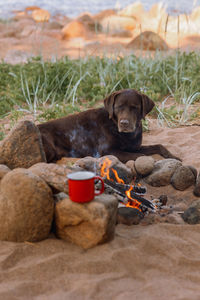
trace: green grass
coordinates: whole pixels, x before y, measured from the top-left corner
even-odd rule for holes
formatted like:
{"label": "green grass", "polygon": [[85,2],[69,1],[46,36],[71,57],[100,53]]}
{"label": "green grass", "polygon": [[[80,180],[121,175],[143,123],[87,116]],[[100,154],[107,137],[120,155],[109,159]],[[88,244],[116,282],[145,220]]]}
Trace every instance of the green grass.
{"label": "green grass", "polygon": [[[37,118],[41,118],[47,120],[63,116],[69,113],[94,106],[99,100],[104,99],[107,95],[116,90],[126,88],[133,88],[145,93],[158,104],[157,108],[153,113],[163,120],[167,120],[169,125],[174,122],[183,123],[190,119],[189,111],[189,107],[200,100],[200,53],[191,52],[185,53],[177,52],[170,56],[164,56],[158,52],[153,58],[149,56],[145,57],[137,57],[133,55],[122,57],[117,56],[113,58],[103,57],[88,57],[75,60],[71,60],[67,57],[55,62],[45,62],[39,57],[30,60],[27,64],[11,65],[4,62],[0,63],[0,117],[2,118],[9,114],[15,114],[17,119],[18,113],[31,113]],[[175,102],[175,106],[168,109],[165,107],[165,103],[170,101],[172,97]],[[179,104],[183,107],[182,111],[178,108]]]}

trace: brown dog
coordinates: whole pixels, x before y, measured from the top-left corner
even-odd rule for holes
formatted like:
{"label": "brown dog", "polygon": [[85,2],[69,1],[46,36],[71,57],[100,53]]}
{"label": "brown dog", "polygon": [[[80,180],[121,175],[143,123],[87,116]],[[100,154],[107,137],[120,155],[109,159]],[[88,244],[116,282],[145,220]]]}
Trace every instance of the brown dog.
{"label": "brown dog", "polygon": [[142,155],[146,155],[159,154],[166,158],[176,158],[163,146],[159,144],[150,146],[141,146],[142,140],[142,124],[141,120],[151,111],[154,106],[154,102],[145,95],[131,89],[116,91],[104,100],[104,108],[93,109],[38,125],[42,138],[45,154],[46,152],[47,162],[54,162],[63,157],[82,157],[89,156],[98,157],[109,154],[118,157],[123,163],[129,160],[133,160]]}

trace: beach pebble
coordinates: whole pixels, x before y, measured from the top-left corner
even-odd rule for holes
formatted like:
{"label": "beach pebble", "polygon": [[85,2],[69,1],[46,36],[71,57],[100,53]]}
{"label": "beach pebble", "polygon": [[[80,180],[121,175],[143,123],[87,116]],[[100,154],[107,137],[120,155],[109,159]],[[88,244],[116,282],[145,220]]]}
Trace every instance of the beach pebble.
{"label": "beach pebble", "polygon": [[174,188],[182,191],[186,189],[190,186],[194,184],[195,184],[195,176],[191,169],[189,167],[185,166],[179,166],[175,171],[171,179],[171,183]]}
{"label": "beach pebble", "polygon": [[20,121],[4,139],[0,144],[0,164],[6,164],[10,169],[19,168],[17,167],[23,168],[27,168],[39,162],[46,162],[46,157],[44,152],[40,134],[39,130],[33,122],[27,120],[25,121]]}
{"label": "beach pebble", "polygon": [[171,180],[171,178],[177,168],[182,165],[181,162],[175,159],[163,159],[165,160],[160,160],[156,162],[155,162],[153,171],[152,172],[149,176],[145,177],[145,182],[153,186],[164,186],[170,184]]}
{"label": "beach pebble", "polygon": [[186,209],[182,216],[183,220],[188,223],[191,224],[200,224],[200,200],[198,200],[194,202],[187,208],[189,209]]}
{"label": "beach pebble", "polygon": [[155,164],[153,157],[149,156],[140,156],[142,157],[138,157],[135,162],[135,168],[138,174],[145,176],[151,173],[154,167],[154,162]]}
{"label": "beach pebble", "polygon": [[71,201],[68,196],[63,197],[63,193],[61,198],[60,196],[57,202],[56,200],[55,211],[55,229],[57,237],[71,242],[85,249],[90,248],[102,243],[109,241],[114,237],[118,204],[118,200],[112,195],[107,195],[103,194],[97,197],[92,201],[88,203],[82,204]]}
{"label": "beach pebble", "polygon": [[30,171],[22,168],[18,168],[6,174],[1,181],[0,187],[1,191],[0,198],[0,240],[19,242],[29,241],[30,242],[34,242],[42,240],[48,237],[52,225],[54,208],[54,202],[51,190],[44,180]]}

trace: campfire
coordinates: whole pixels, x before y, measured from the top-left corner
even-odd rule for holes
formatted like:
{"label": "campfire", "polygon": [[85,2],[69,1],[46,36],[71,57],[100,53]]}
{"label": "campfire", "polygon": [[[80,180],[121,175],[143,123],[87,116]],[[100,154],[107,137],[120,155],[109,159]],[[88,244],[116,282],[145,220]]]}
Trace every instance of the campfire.
{"label": "campfire", "polygon": [[162,205],[162,203],[154,203],[154,201],[148,200],[144,198],[144,194],[147,192],[146,187],[143,186],[135,181],[133,184],[125,184],[124,179],[120,178],[117,172],[118,171],[111,167],[112,161],[108,158],[107,157],[104,161],[100,171],[100,174],[104,181],[105,186],[110,188],[113,192],[121,196],[120,198],[120,202],[122,202],[124,206],[137,209],[141,212],[145,213],[147,210],[156,211],[158,207]]}

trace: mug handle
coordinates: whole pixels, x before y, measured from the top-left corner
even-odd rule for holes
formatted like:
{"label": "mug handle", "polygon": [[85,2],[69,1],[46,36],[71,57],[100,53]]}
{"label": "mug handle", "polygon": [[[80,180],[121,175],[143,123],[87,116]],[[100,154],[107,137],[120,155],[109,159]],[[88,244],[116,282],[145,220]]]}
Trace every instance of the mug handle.
{"label": "mug handle", "polygon": [[100,191],[97,192],[96,190],[95,193],[96,196],[102,194],[104,191],[104,183],[103,179],[99,176],[95,176],[94,179],[95,180],[96,179],[101,181],[101,187]]}

